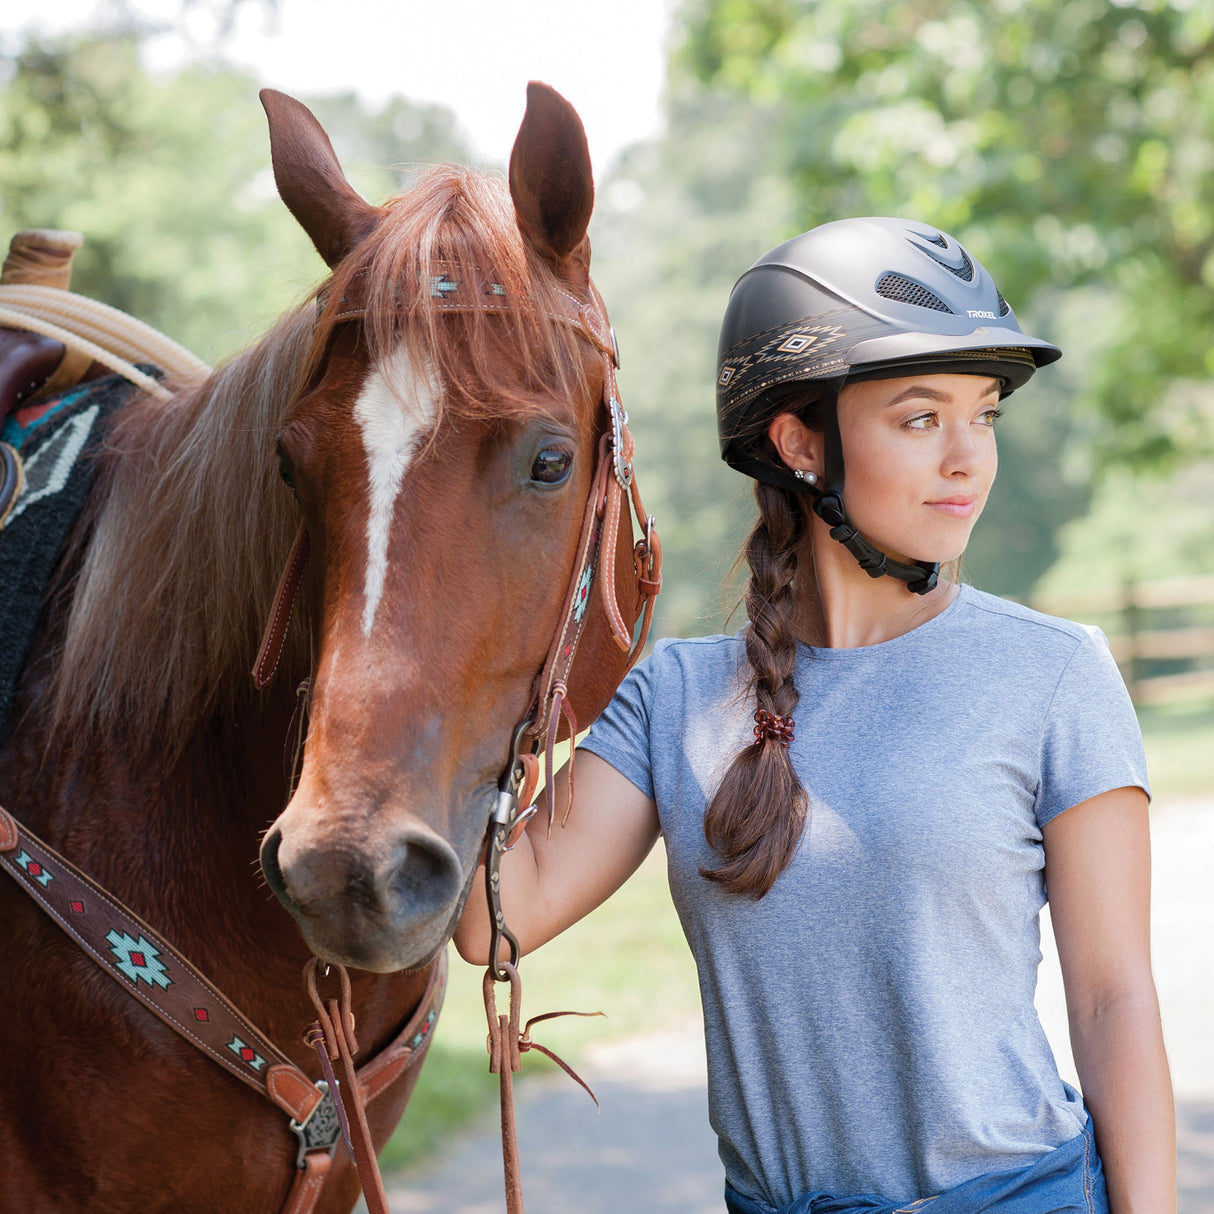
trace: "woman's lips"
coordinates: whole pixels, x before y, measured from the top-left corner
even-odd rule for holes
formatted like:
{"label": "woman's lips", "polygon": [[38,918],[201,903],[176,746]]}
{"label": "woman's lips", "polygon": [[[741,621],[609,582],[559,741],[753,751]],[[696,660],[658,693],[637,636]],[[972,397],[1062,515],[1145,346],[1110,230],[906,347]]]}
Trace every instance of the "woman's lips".
{"label": "woman's lips", "polygon": [[926,503],[929,507],[954,518],[965,519],[971,517],[975,511],[976,499],[967,497],[953,497]]}

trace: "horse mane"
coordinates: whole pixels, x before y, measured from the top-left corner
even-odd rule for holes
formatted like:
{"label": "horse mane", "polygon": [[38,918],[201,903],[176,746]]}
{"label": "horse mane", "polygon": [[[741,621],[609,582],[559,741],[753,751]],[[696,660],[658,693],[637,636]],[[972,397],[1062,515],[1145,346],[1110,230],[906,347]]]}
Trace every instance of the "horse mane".
{"label": "horse mane", "polygon": [[[214,372],[203,384],[166,402],[140,395],[114,417],[99,454],[95,484],[51,592],[66,612],[46,698],[52,735],[120,739],[128,753],[180,757],[197,731],[218,714],[230,717],[252,692],[249,673],[300,513],[278,477],[273,444],[288,412],[319,371],[339,319],[337,303],[359,283],[366,297],[363,327],[371,362],[385,361],[402,339],[424,354],[441,377],[445,412],[489,420],[534,412],[538,384],[585,399],[586,347],[575,327],[560,319],[562,290],[554,274],[522,240],[505,182],[456,167],[439,165],[386,205],[384,221],[301,306],[284,316],[262,340]],[[506,289],[509,309],[452,311],[428,288],[432,264],[441,261],[454,277],[490,279]],[[297,678],[310,664],[305,629],[292,628],[282,660],[285,676]]]}

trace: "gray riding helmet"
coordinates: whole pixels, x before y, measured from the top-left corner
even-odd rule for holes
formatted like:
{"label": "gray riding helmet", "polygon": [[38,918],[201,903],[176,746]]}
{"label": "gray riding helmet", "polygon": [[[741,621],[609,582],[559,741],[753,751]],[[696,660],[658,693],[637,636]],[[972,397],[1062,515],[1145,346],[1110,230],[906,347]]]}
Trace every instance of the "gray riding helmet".
{"label": "gray riding helmet", "polygon": [[[735,283],[722,324],[718,353],[717,414],[722,458],[731,466],[759,480],[789,488],[805,487],[764,455],[766,426],[775,414],[781,386],[807,381],[832,381],[836,388],[849,379],[954,371],[1000,378],[1003,397],[1024,384],[1036,369],[1058,359],[1062,352],[1049,342],[1026,335],[987,271],[958,241],[926,224],[894,218],[852,218],[828,223],[781,244],[756,261]],[[766,392],[768,403],[755,403]]]}

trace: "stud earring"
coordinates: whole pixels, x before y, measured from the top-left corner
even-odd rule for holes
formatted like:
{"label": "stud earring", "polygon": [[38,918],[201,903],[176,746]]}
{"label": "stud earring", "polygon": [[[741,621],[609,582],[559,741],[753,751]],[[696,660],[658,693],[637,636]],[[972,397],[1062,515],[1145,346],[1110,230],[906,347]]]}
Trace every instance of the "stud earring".
{"label": "stud earring", "polygon": [[794,470],[795,477],[806,485],[811,487],[817,484],[818,478],[816,473],[810,470],[798,469]]}

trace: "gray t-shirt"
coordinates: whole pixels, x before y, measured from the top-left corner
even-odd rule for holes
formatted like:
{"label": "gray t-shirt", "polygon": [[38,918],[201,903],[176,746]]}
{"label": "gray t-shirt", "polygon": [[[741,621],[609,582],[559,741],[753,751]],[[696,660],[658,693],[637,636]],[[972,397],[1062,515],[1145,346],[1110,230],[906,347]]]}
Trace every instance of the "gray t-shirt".
{"label": "gray t-shirt", "polygon": [[632,672],[584,744],[655,800],[665,838],[673,899],[696,961],[705,1015],[710,1113],[729,1183],[742,1194],[779,1206],[806,1192],[872,1193],[913,1201],[993,1170],[1025,1166],[1078,1133],[1087,1121],[1079,1095],[1062,1081],[1034,1008],[1044,887],[1041,826],[1072,805],[1113,788],[1147,784],[1141,737],[1125,688],[1101,632],[1040,614],[963,586],[956,600],[931,621],[886,643],[854,649],[799,649],[795,677],[800,696],[790,754],[810,798],[811,818],[798,852],[761,901],[728,894],[697,871],[717,862],[703,835],[704,806],[735,754],[753,739],[754,696],[745,696],[749,672],[741,636],[663,642]]}

